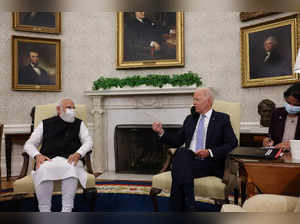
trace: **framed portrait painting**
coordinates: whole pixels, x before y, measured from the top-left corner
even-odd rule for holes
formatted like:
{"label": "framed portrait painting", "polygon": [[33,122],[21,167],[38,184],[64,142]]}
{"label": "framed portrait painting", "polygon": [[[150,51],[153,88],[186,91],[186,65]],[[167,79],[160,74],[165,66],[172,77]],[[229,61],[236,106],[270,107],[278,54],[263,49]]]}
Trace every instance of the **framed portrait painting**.
{"label": "framed portrait painting", "polygon": [[281,12],[240,12],[240,20],[243,22],[249,21],[250,20],[257,19],[272,15],[280,13]]}
{"label": "framed portrait painting", "polygon": [[12,36],[12,89],[15,90],[47,91],[61,91],[61,43],[59,39],[38,38],[30,37],[16,36]]}
{"label": "framed portrait painting", "polygon": [[60,34],[61,32],[61,13],[59,12],[13,12],[12,17],[13,15],[13,28],[16,30],[20,31],[37,32],[41,33]]}
{"label": "framed portrait painting", "polygon": [[184,44],[183,21],[183,12],[117,12],[117,68],[122,69],[148,67],[184,66]]}
{"label": "framed portrait painting", "polygon": [[298,81],[298,75],[293,73],[293,69],[298,48],[299,34],[299,14],[279,19],[241,28],[241,59],[242,81],[242,87],[249,87],[262,86],[286,84]]}

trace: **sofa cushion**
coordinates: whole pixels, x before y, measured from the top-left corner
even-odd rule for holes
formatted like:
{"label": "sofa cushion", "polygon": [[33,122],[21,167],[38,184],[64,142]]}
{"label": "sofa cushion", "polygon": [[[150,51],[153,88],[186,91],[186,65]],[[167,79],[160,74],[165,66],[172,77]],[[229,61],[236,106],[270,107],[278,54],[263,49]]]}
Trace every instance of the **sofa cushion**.
{"label": "sofa cushion", "polygon": [[[17,179],[14,183],[14,194],[33,193],[35,193],[34,183],[33,182],[32,175],[28,175],[20,179]],[[95,186],[95,176],[91,174],[88,173],[87,175],[87,179],[86,188],[96,187]],[[55,181],[54,182],[54,192],[60,192],[61,190],[61,181],[59,180]],[[81,187],[80,183],[77,187]]]}
{"label": "sofa cushion", "polygon": [[243,208],[249,212],[290,212],[294,211],[298,198],[289,196],[270,194],[260,194],[252,197],[246,200],[243,206]]}
{"label": "sofa cushion", "polygon": [[[212,176],[207,176],[209,177],[198,178],[194,179],[194,182],[195,196],[208,197],[219,199],[225,199],[224,191],[225,189],[225,185],[220,178]],[[164,172],[153,176],[152,181],[152,187],[155,188],[161,189],[166,192],[170,192],[172,180],[171,173],[171,171],[167,171],[169,172]]]}

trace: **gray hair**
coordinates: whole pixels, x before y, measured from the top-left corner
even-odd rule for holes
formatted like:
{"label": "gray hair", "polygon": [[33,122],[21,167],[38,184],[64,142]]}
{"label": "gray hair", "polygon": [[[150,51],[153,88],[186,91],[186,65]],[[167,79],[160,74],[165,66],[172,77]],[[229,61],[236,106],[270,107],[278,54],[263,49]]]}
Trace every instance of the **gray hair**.
{"label": "gray hair", "polygon": [[201,87],[203,88],[200,87],[196,89],[195,92],[202,91],[205,93],[205,97],[209,98],[213,103],[214,101],[214,97],[215,99],[213,91],[209,88],[205,87],[206,88]]}
{"label": "gray hair", "polygon": [[63,97],[65,98],[61,98],[61,99],[57,101],[56,105],[58,105],[56,106],[61,108],[62,106],[62,102],[65,100],[71,100],[74,104],[74,100],[72,98],[68,97]]}
{"label": "gray hair", "polygon": [[277,46],[278,44],[277,38],[274,36],[270,36],[266,38],[264,42],[264,43],[269,40],[275,45],[273,46]]}

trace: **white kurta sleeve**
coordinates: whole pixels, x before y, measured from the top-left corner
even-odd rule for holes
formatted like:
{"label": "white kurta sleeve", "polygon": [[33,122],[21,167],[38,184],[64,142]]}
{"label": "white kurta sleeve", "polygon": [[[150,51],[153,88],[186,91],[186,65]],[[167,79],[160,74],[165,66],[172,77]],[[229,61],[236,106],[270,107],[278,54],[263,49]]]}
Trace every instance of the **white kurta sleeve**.
{"label": "white kurta sleeve", "polygon": [[41,122],[38,126],[33,132],[30,137],[26,142],[24,146],[24,150],[29,156],[33,158],[40,153],[38,149],[38,148],[42,142],[43,134],[43,122]]}
{"label": "white kurta sleeve", "polygon": [[93,146],[93,142],[91,136],[89,134],[88,130],[83,121],[81,123],[79,135],[80,140],[82,145],[77,151],[81,156],[82,157],[84,157],[88,151],[89,152],[92,148]]}

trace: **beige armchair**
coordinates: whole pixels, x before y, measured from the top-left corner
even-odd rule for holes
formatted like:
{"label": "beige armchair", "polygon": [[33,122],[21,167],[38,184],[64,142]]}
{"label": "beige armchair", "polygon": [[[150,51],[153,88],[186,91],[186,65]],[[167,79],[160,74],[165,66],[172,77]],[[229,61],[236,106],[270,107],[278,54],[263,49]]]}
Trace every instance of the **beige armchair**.
{"label": "beige armchair", "polygon": [[[226,162],[226,167],[223,179],[214,176],[210,176],[201,178],[194,179],[194,185],[195,197],[199,196],[202,197],[209,198],[214,200],[216,204],[222,204],[228,202],[229,195],[233,190],[235,193],[235,203],[237,203],[239,194],[239,186],[240,186],[238,178],[236,175],[238,167],[238,164],[234,163],[228,160]],[[171,171],[166,171],[170,164],[172,155],[175,153],[176,149],[169,149],[169,154],[166,163],[160,173],[152,177],[152,187],[150,193],[150,197],[152,201],[153,205],[154,211],[158,211],[157,195],[163,191],[169,193],[171,188],[171,184],[172,180],[171,175]],[[221,101],[215,100],[213,107],[214,110],[226,113],[230,116],[232,126],[236,136],[239,141],[240,133],[240,103]]]}
{"label": "beige armchair", "polygon": [[246,200],[242,207],[238,206],[239,205],[228,204],[224,204],[222,207],[221,212],[300,212],[300,198],[289,196],[270,194],[258,194]]}
{"label": "beige armchair", "polygon": [[[28,154],[24,152],[23,154],[24,160],[21,172],[18,178],[14,183],[13,188],[13,192],[15,197],[21,197],[27,194],[33,193],[34,195],[35,191],[32,176],[30,172],[34,169],[34,161],[30,158],[29,158]],[[95,207],[96,198],[97,196],[97,192],[95,186],[95,177],[93,174],[90,157],[90,151],[85,157],[85,164],[88,175],[87,176],[87,180],[86,189],[83,190],[85,196],[90,195],[91,200],[90,205],[90,209],[93,211]],[[35,107],[34,124],[35,129],[41,121],[45,119],[57,115],[56,108],[56,104],[47,104],[45,105],[38,105]],[[86,107],[83,105],[75,105],[76,117],[80,118],[81,120],[86,121]],[[61,192],[61,181],[57,180],[59,181],[54,181],[54,192]],[[82,188],[80,184],[78,184],[78,188]]]}

